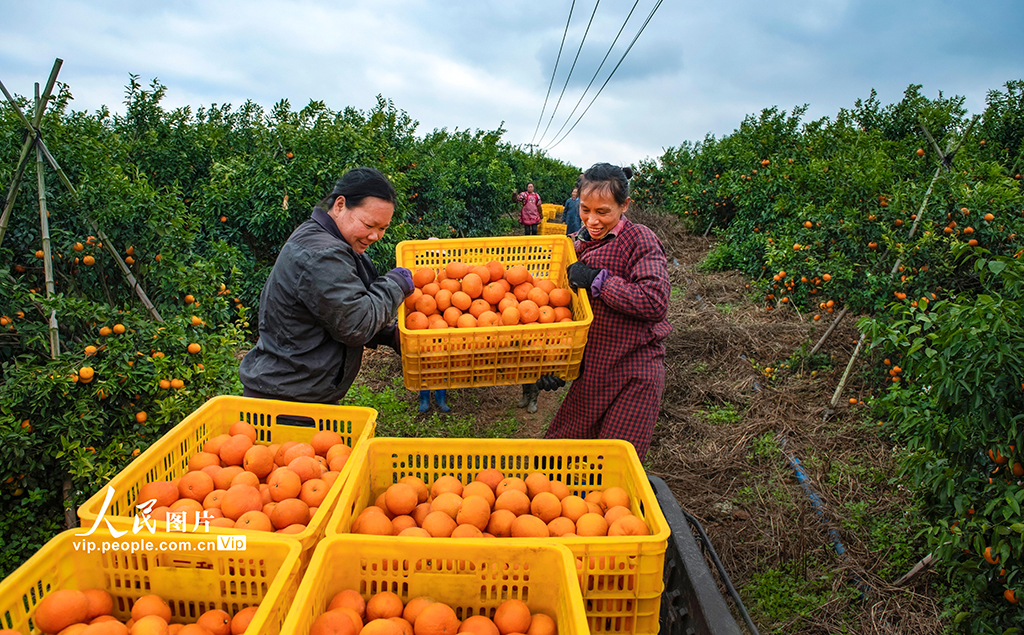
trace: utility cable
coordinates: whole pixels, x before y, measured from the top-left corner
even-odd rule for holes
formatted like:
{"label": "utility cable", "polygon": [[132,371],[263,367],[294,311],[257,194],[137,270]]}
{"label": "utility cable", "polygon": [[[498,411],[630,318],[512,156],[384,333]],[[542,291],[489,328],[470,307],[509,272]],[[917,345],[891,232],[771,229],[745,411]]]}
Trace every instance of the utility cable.
{"label": "utility cable", "polygon": [[573,125],[559,140],[549,147],[545,148],[545,151],[553,149],[565,139],[582,119],[612,78],[619,67],[625,59],[629,52],[653,17],[664,0],[659,0],[631,43],[616,66],[612,71],[590,103]]}
{"label": "utility cable", "polygon": [[600,0],[597,0],[593,11],[578,49],[575,57],[562,89],[545,129],[537,143],[541,144],[549,129],[554,116],[560,104],[560,102],[565,93],[566,89],[579,57],[600,3]]}
{"label": "utility cable", "polygon": [[553,137],[558,137],[572,118],[599,74],[604,65],[632,15],[639,3],[639,0],[635,0],[634,4],[601,62],[590,81],[577,102],[570,114],[560,128]]}
{"label": "utility cable", "polygon": [[575,0],[573,0],[571,5],[569,14],[556,60],[552,73],[552,75],[542,109],[534,135],[531,139],[531,146],[536,136],[540,126],[553,83],[564,44],[574,8]]}

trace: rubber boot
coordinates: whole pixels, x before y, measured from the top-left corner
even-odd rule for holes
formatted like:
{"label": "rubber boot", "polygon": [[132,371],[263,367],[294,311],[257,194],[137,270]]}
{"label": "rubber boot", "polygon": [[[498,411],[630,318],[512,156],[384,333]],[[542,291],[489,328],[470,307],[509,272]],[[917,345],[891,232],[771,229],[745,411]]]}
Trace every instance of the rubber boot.
{"label": "rubber boot", "polygon": [[530,387],[535,384],[525,384],[521,387],[523,388],[523,396],[519,401],[517,405],[520,408],[525,408],[529,403],[530,399],[529,395],[530,393]]}
{"label": "rubber boot", "polygon": [[422,413],[429,411],[430,399],[430,390],[423,390],[419,392],[420,397],[419,412]]}
{"label": "rubber boot", "polygon": [[527,408],[527,412],[532,414],[536,412],[538,408],[537,404],[537,400],[539,393],[539,386],[535,383],[527,386],[529,393],[529,398]]}
{"label": "rubber boot", "polygon": [[446,389],[439,390],[434,390],[434,400],[439,409],[442,413],[446,413],[450,412],[450,408],[446,403]]}

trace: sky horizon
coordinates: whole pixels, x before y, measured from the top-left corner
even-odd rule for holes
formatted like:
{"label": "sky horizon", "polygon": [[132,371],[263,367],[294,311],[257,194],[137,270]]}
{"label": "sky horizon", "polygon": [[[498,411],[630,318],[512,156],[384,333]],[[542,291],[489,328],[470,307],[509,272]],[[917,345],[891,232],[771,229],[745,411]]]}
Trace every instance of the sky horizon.
{"label": "sky horizon", "polygon": [[[571,133],[553,148],[558,128],[570,129],[659,0],[640,0],[624,28],[622,24],[634,3],[561,2],[542,4],[519,0],[434,3],[412,0],[373,3],[356,0],[341,6],[312,1],[184,2],[165,7],[139,2],[41,0],[4,8],[9,22],[0,41],[0,78],[12,93],[31,96],[33,82],[44,83],[56,57],[65,60],[58,80],[70,85],[72,110],[93,112],[102,105],[122,113],[125,87],[134,73],[145,87],[156,77],[167,89],[164,108],[230,103],[236,108],[249,98],[267,110],[284,98],[296,110],[317,99],[336,111],[349,107],[368,111],[380,94],[419,123],[418,136],[436,129],[507,129],[503,139],[517,146],[537,142],[551,156],[584,168],[600,160],[625,165],[660,156],[666,148],[732,132],[746,117],[773,105],[788,112],[807,103],[806,121],[833,116],[876,90],[883,105],[899,101],[909,84],[921,84],[925,97],[963,95],[968,112],[982,113],[988,91],[1002,89],[1008,80],[1024,79],[1024,5],[1007,0],[965,7],[951,1],[910,0],[896,4],[865,0],[781,0],[770,4],[730,0],[710,4],[664,1],[611,80]],[[593,77],[595,81],[571,120],[568,115]],[[594,73],[621,28],[621,34],[599,74]],[[551,74],[564,32],[565,40],[554,81]],[[579,49],[579,58],[569,81],[565,78]]]}

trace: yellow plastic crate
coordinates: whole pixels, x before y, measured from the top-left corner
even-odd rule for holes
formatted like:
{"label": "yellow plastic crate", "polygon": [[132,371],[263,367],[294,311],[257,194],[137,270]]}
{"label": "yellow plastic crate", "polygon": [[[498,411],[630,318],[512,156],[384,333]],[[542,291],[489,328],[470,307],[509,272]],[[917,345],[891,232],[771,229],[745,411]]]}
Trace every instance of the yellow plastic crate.
{"label": "yellow plastic crate", "polygon": [[567,232],[567,225],[548,221],[542,221],[540,224],[539,235],[558,235],[565,236]]}
{"label": "yellow plastic crate", "polygon": [[[657,633],[663,580],[664,556],[671,531],[632,444],[621,440],[586,440],[375,438],[363,445],[352,455],[353,468],[327,529],[328,536],[350,533],[353,520],[385,489],[407,475],[417,476],[429,485],[443,475],[455,476],[464,484],[472,481],[480,471],[490,468],[501,470],[505,475],[524,478],[536,470],[566,484],[572,493],[584,497],[592,491],[619,485],[630,494],[633,514],[645,520],[651,532],[650,536],[549,538],[545,541],[567,546],[576,558],[589,629],[593,633]],[[526,539],[502,538],[486,542],[510,547]],[[433,539],[436,544],[463,544],[474,539]],[[386,538],[398,547],[407,538]]]}
{"label": "yellow plastic crate", "polygon": [[[162,437],[109,482],[116,492],[104,517],[117,529],[133,529],[136,499],[141,486],[149,482],[178,478],[187,472],[189,458],[201,450],[206,441],[229,430],[230,426],[241,419],[256,427],[259,443],[309,442],[316,431],[327,430],[337,432],[347,445],[356,449],[374,434],[377,413],[374,409],[268,400],[233,396],[218,396],[208,401]],[[288,535],[299,542],[303,550],[303,562],[307,564],[315,544],[324,534],[326,524],[337,501],[352,464],[348,463],[303,532]],[[102,512],[107,489],[106,485],[79,507],[78,514],[83,527],[90,528]],[[244,533],[250,536],[267,535],[263,532],[228,528],[210,527],[210,533]]]}
{"label": "yellow plastic crate", "polygon": [[562,213],[564,209],[563,205],[552,204],[546,203],[548,204],[542,204],[542,218],[545,220],[549,220],[555,218],[558,214]]}
{"label": "yellow plastic crate", "polygon": [[[21,566],[0,583],[0,629],[12,629],[27,635],[41,633],[32,623],[36,608],[43,597],[56,590],[97,588],[106,589],[113,597],[113,615],[123,621],[129,620],[131,608],[139,597],[154,594],[166,599],[171,607],[173,623],[192,623],[206,610],[219,609],[233,615],[245,607],[260,606],[246,632],[253,634],[278,635],[300,584],[299,563],[300,549],[299,542],[249,535],[244,551],[201,550],[200,544],[208,546],[217,539],[213,534],[144,533],[134,536],[128,533],[115,541],[145,540],[153,543],[153,549],[101,553],[102,543],[116,540],[104,527],[88,537],[79,537],[86,529],[70,530],[57,535]],[[178,547],[174,550],[159,551],[160,542],[173,541]],[[97,545],[93,552],[84,551],[83,545]]]}
{"label": "yellow plastic crate", "polygon": [[[573,292],[571,306],[573,322],[492,327],[410,330],[405,327],[406,310],[403,303],[398,314],[401,341],[404,383],[408,390],[436,389],[533,383],[542,375],[551,374],[567,380],[577,378],[593,314],[586,292]],[[411,241],[402,241],[396,248],[397,265],[415,270],[426,266],[439,272],[448,262],[457,261],[478,266],[495,259],[506,266],[524,265],[536,279],[549,279],[559,287],[568,287],[565,270],[576,258],[572,243],[564,235],[559,237],[547,236],[529,236]]]}
{"label": "yellow plastic crate", "polygon": [[366,599],[377,592],[388,591],[395,593],[406,603],[415,597],[427,595],[452,607],[461,621],[476,614],[492,618],[497,607],[506,599],[519,599],[527,603],[533,612],[545,613],[555,620],[558,635],[586,635],[590,632],[583,611],[583,601],[575,577],[574,559],[567,548],[557,545],[524,540],[515,545],[498,545],[493,541],[470,539],[439,542],[426,539],[403,538],[400,543],[387,538],[348,535],[326,538],[317,548],[282,630],[286,635],[306,635],[315,619],[322,614],[335,594],[346,589],[356,590]]}

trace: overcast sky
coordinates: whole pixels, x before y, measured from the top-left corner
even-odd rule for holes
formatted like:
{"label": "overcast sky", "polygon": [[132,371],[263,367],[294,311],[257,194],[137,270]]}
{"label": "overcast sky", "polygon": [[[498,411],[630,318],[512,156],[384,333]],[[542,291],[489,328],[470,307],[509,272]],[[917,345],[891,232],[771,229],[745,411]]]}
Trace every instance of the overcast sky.
{"label": "overcast sky", "polygon": [[[436,128],[493,129],[504,123],[508,142],[550,145],[609,48],[634,2],[626,0],[600,1],[575,68],[547,134],[535,133],[573,0],[382,1],[186,0],[164,3],[129,0],[0,0],[0,79],[13,93],[31,95],[33,82],[44,82],[55,57],[65,60],[59,79],[69,84],[75,110],[94,110],[102,104],[120,112],[129,73],[137,74],[146,85],[155,77],[168,87],[165,107],[254,101],[266,107],[286,97],[296,109],[316,98],[337,111],[347,106],[368,110],[380,93],[419,122],[421,135]],[[548,154],[583,167],[602,160],[627,165],[683,142],[731,132],[746,115],[775,104],[784,109],[807,103],[810,117],[831,116],[875,88],[884,104],[898,100],[909,83],[923,84],[926,96],[962,94],[971,113],[983,111],[986,92],[1012,79],[1024,79],[1024,1],[876,0],[665,0],[604,91],[571,134]],[[540,131],[545,130],[595,6],[595,0],[577,0]],[[615,47],[572,121],[584,110],[658,0],[640,0]]]}

